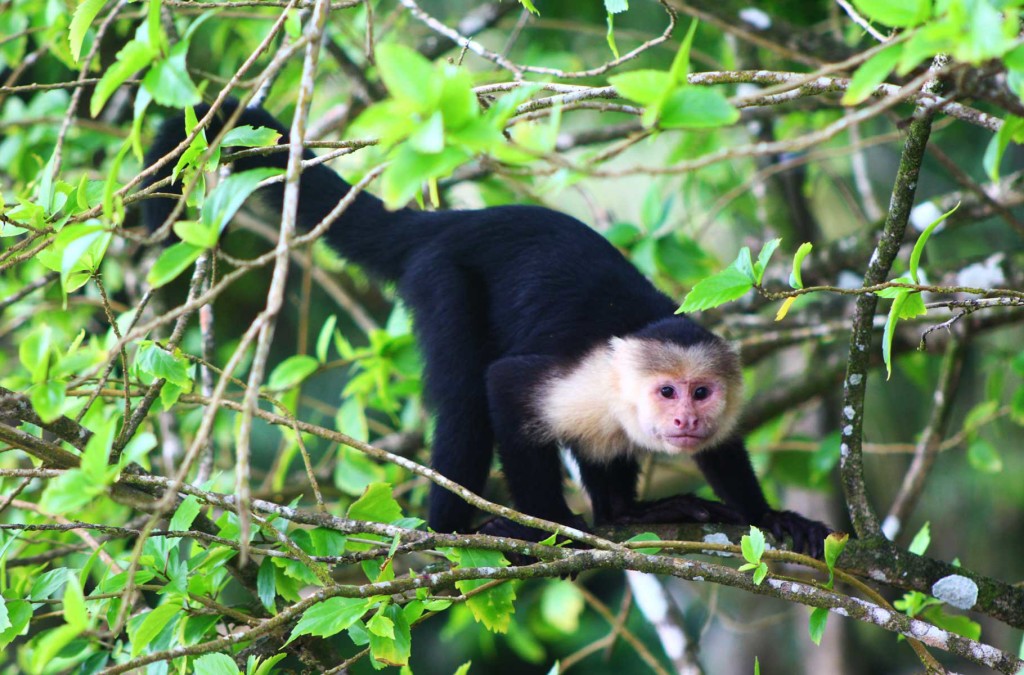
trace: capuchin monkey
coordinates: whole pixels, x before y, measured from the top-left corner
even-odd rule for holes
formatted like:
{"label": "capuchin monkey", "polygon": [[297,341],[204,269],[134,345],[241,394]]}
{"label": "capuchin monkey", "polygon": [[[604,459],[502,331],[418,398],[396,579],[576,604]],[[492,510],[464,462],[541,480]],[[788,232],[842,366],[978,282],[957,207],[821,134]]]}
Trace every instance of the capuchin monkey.
{"label": "capuchin monkey", "polygon": [[[741,367],[737,353],[727,342],[676,311],[676,303],[658,290],[603,237],[573,217],[537,206],[501,206],[475,210],[425,212],[406,208],[391,212],[375,197],[363,191],[326,233],[326,240],[345,257],[379,279],[393,282],[413,315],[415,331],[425,362],[425,390],[436,419],[431,463],[438,472],[478,494],[483,491],[496,446],[515,508],[528,514],[586,530],[586,523],[569,509],[563,494],[560,447],[571,450],[592,504],[594,523],[708,522],[749,523],[793,540],[793,547],[820,556],[830,527],[789,511],[772,511],[765,499],[736,426],[742,403]],[[723,504],[683,494],[652,502],[637,501],[638,461],[649,452],[692,457]],[[321,221],[351,189],[330,167],[318,165],[305,169],[300,182],[299,225],[309,229]],[[472,532],[473,506],[443,488],[431,485],[428,526],[439,532]],[[183,114],[165,120],[145,161],[150,165],[173,150],[187,135]],[[487,522],[479,532],[538,540],[547,534],[500,518]],[[288,132],[280,122],[260,108],[245,108],[236,124],[275,129],[286,144]],[[157,197],[143,202],[143,220],[154,230],[168,218],[175,201]],[[286,152],[236,159],[235,171],[287,165]],[[205,132],[212,140],[238,105],[228,101]],[[284,197],[281,183],[261,189],[261,197],[279,211]],[[169,177],[173,160],[146,183]],[[195,110],[200,118],[210,109],[202,105]]]}

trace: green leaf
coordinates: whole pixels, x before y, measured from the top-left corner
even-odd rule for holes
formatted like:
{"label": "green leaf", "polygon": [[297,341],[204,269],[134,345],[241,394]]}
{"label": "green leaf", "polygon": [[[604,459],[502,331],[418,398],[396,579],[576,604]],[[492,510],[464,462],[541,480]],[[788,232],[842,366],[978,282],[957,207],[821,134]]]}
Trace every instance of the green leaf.
{"label": "green leaf", "polygon": [[117,53],[115,63],[109,66],[95,87],[90,103],[90,114],[94,117],[98,116],[109,97],[126,81],[136,73],[149,65],[157,55],[156,51],[149,45],[138,40],[131,40]]}
{"label": "green leaf", "polygon": [[739,547],[743,554],[743,559],[753,564],[759,564],[765,551],[765,535],[753,525],[751,525],[751,534],[743,536],[739,541]]}
{"label": "green leaf", "polygon": [[741,550],[745,559],[749,563],[756,565],[760,563],[766,546],[766,541],[763,533],[756,527],[752,525],[748,534],[741,537]]}
{"label": "green leaf", "polygon": [[432,111],[437,108],[440,91],[439,80],[433,64],[412,48],[395,43],[378,44],[376,50],[376,60],[381,78],[392,97],[411,106],[422,114]]}
{"label": "green leaf", "polygon": [[870,96],[878,85],[883,83],[891,71],[895,68],[903,53],[903,43],[897,43],[884,48],[862,64],[854,74],[850,81],[846,91],[841,100],[841,104],[849,106],[859,104]]}
{"label": "green leaf", "polygon": [[757,567],[754,572],[752,579],[755,585],[760,585],[766,577],[768,573],[768,568],[766,563],[761,562]]}
{"label": "green leaf", "polygon": [[929,225],[924,229],[915,244],[910,257],[909,266],[910,276],[915,284],[919,284],[918,268],[920,260],[924,247],[935,228],[957,210],[960,205],[959,201],[955,206],[948,211],[937,218]]}
{"label": "green leaf", "polygon": [[68,575],[63,597],[63,615],[66,623],[80,631],[88,628],[90,622],[81,585],[76,575]]}
{"label": "green leaf", "polygon": [[520,4],[532,14],[539,16],[540,14],[531,0],[519,0]]}
{"label": "green leaf", "polygon": [[184,242],[179,242],[169,247],[163,251],[147,275],[147,282],[154,288],[159,288],[171,282],[192,265],[206,249]]}
{"label": "green leaf", "polygon": [[219,233],[217,229],[198,221],[186,220],[175,221],[172,227],[174,232],[182,241],[195,247],[204,249],[213,247],[217,244],[219,237]]}
{"label": "green leaf", "polygon": [[900,317],[900,313],[903,305],[907,300],[911,292],[907,289],[899,289],[897,294],[893,301],[888,315],[883,333],[882,344],[882,353],[887,372],[887,381],[891,376],[891,349],[896,326]]}
{"label": "green leaf", "polygon": [[131,638],[131,654],[133,658],[137,656],[150,646],[151,642],[166,628],[168,623],[175,622],[184,615],[183,608],[179,605],[172,602],[168,602],[143,615],[144,617],[134,630],[129,625],[129,634]]}
{"label": "green leaf", "polygon": [[811,613],[809,620],[809,632],[810,638],[816,645],[820,645],[826,627],[829,611],[825,608],[814,608]]}
{"label": "green leaf", "polygon": [[273,563],[273,558],[268,556],[264,558],[259,567],[257,577],[257,593],[261,603],[271,614],[276,614],[275,600],[277,595],[276,580],[276,567]]}
{"label": "green leaf", "polygon": [[33,613],[32,606],[29,602],[18,600],[6,600],[6,609],[9,626],[0,631],[0,649],[4,649],[27,629],[28,625]]}
{"label": "green leaf", "polygon": [[573,582],[562,580],[554,580],[546,583],[541,599],[541,614],[545,621],[565,635],[575,635],[579,628],[580,618],[585,606],[583,595],[577,586]]}
{"label": "green leaf", "polygon": [[337,321],[337,316],[332,313],[325,321],[318,335],[315,350],[317,360],[322,364],[326,363],[331,340]]}
{"label": "green leaf", "polygon": [[270,167],[249,170],[233,174],[218,184],[205,199],[201,211],[201,222],[217,232],[221,232],[248,197],[259,187],[259,183],[265,179],[283,173],[277,168]]}
{"label": "green leaf", "polygon": [[381,180],[381,192],[387,207],[393,209],[403,206],[416,196],[424,182],[445,176],[469,157],[464,150],[447,146],[442,152],[430,154],[419,153],[409,145],[403,145],[398,150],[392,162],[383,173]]}
{"label": "green leaf", "polygon": [[926,609],[921,616],[930,623],[944,630],[975,640],[981,639],[981,625],[965,616],[946,613],[941,606],[933,606]]}
{"label": "green leaf", "polygon": [[75,61],[79,63],[82,45],[88,29],[97,15],[106,3],[105,0],[83,0],[76,8],[69,26],[69,42],[72,55]]}
{"label": "green leaf", "polygon": [[791,287],[797,289],[803,289],[803,285],[801,273],[801,266],[804,259],[811,251],[813,246],[810,242],[804,242],[798,249],[794,255],[793,266],[789,282]]}
{"label": "green leaf", "polygon": [[908,549],[912,553],[923,556],[930,544],[930,523],[926,521],[915,535]]}
{"label": "green leaf", "polygon": [[411,653],[411,640],[410,627],[400,607],[389,605],[384,611],[384,617],[393,623],[393,636],[382,636],[371,631],[369,635],[369,644],[372,657],[377,662],[392,666],[402,666],[407,664]]}
{"label": "green leaf", "polygon": [[51,380],[33,385],[30,390],[30,401],[33,408],[42,420],[47,423],[55,421],[62,415],[66,398],[66,390],[64,381]]}
{"label": "green leaf", "polygon": [[392,495],[392,486],[387,483],[374,483],[367,488],[362,496],[349,507],[347,517],[351,519],[385,523],[389,523],[402,518],[401,507]]}
{"label": "green leaf", "polygon": [[275,367],[268,380],[267,388],[274,391],[290,389],[301,383],[317,370],[319,363],[315,357],[301,354],[289,357]]}
{"label": "green leaf", "polygon": [[190,366],[177,349],[173,354],[152,341],[144,340],[139,342],[139,348],[134,363],[136,371],[150,375],[157,379],[161,378],[177,386],[187,389],[193,385],[188,372]]}
{"label": "green leaf", "polygon": [[739,120],[740,113],[728,100],[726,96],[716,89],[692,86],[685,86],[677,89],[666,97],[658,117],[658,126],[667,129],[681,128],[694,129],[706,129],[732,125]]}
{"label": "green leaf", "polygon": [[985,439],[981,438],[976,438],[970,442],[968,449],[967,456],[970,465],[974,469],[984,473],[996,474],[1002,472],[1003,468],[1003,462],[997,449],[992,443]]}
{"label": "green leaf", "polygon": [[383,606],[366,624],[367,628],[372,634],[390,639],[394,639],[395,635],[395,622],[383,613],[387,608]]}
{"label": "green leaf", "polygon": [[197,497],[193,495],[188,495],[178,507],[169,524],[169,529],[173,531],[187,531],[201,511],[202,506]]}
{"label": "green leaf", "polygon": [[651,103],[659,99],[671,85],[668,73],[663,71],[642,69],[612,76],[607,80],[621,96],[644,105]]}
{"label": "green leaf", "polygon": [[187,52],[189,45],[186,40],[176,44],[167,58],[156,60],[143,78],[142,85],[152,96],[155,101],[162,105],[178,109],[199,104],[203,101],[198,89],[189,76],[186,61]]}
{"label": "green leaf", "polygon": [[[633,542],[655,541],[659,541],[662,539],[657,535],[650,532],[645,532],[636,535],[626,540],[626,543]],[[651,547],[647,548],[641,548],[633,549],[637,552],[646,555],[655,555],[661,551],[660,547]]]}
{"label": "green leaf", "polygon": [[334,597],[312,606],[303,613],[285,644],[289,643],[298,637],[304,635],[312,635],[318,637],[329,637],[349,628],[359,620],[371,607],[374,603],[371,599]]}
{"label": "green leaf", "polygon": [[1011,140],[1020,144],[1024,139],[1020,138],[1024,132],[1024,118],[1008,115],[997,133],[991,140],[985,151],[983,158],[983,166],[990,179],[994,182],[999,181],[1001,160]]}
{"label": "green leaf", "polygon": [[688,313],[716,307],[730,301],[740,298],[753,288],[753,281],[733,264],[716,274],[706,278],[697,283],[687,295],[678,312]]}
{"label": "green leaf", "polygon": [[274,147],[282,136],[277,130],[266,127],[254,127],[250,125],[241,125],[233,128],[225,134],[220,146],[227,148],[238,147]]}
{"label": "green leaf", "polygon": [[900,0],[896,1],[888,0],[852,0],[855,7],[867,18],[890,26],[903,28],[917,25],[928,19],[931,15],[931,0]]}
{"label": "green leaf", "polygon": [[781,242],[781,238],[777,238],[768,241],[764,244],[756,262],[753,267],[755,283],[760,285],[763,279],[764,272],[773,254]]}
{"label": "green leaf", "polygon": [[444,150],[445,145],[444,120],[441,111],[436,111],[425,121],[421,123],[409,137],[408,141],[410,146],[417,151],[426,154],[435,154]]}
{"label": "green leaf", "polygon": [[681,42],[680,47],[675,56],[669,72],[672,82],[679,84],[685,84],[689,73],[690,55],[694,38],[699,22],[696,18],[691,23],[686,34]]}
{"label": "green leaf", "polygon": [[848,541],[849,535],[844,533],[831,532],[825,539],[825,561],[829,571],[829,580],[827,587],[832,588],[834,581],[834,568],[837,561]]}
{"label": "green leaf", "polygon": [[236,665],[233,659],[226,654],[211,653],[200,656],[193,662],[193,666],[195,675],[237,675],[241,672]]}

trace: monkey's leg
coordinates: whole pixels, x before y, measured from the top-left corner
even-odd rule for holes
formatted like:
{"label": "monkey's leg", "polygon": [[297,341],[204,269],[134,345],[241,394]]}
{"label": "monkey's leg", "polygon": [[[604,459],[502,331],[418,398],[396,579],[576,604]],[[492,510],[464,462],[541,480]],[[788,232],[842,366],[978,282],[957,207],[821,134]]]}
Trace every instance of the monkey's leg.
{"label": "monkey's leg", "polygon": [[[432,450],[432,467],[443,475],[478,494],[483,491],[492,460],[494,439],[489,416],[485,379],[486,363],[485,299],[479,295],[481,291],[449,261],[431,257],[418,259],[404,275],[400,284],[401,296],[414,311],[417,338],[425,363],[425,393],[436,419]],[[428,524],[438,532],[470,531],[474,508],[460,497],[438,485],[431,485]]]}
{"label": "monkey's leg", "polygon": [[[557,364],[554,358],[543,356],[519,356],[504,358],[492,364],[487,373],[488,391],[492,421],[503,471],[514,503],[517,509],[527,514],[587,530],[585,521],[569,509],[563,494],[562,468],[557,443],[538,438],[537,429],[530,429],[536,415],[531,406],[531,397],[535,395],[535,384]],[[503,519],[496,519],[483,528],[482,532],[536,540],[545,538],[549,535],[542,531],[524,527]]]}

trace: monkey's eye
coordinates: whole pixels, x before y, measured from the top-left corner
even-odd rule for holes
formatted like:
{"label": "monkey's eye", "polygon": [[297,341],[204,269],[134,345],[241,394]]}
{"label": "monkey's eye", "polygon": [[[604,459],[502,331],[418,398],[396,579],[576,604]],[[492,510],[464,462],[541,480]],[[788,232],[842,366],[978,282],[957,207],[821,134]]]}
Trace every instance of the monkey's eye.
{"label": "monkey's eye", "polygon": [[711,393],[709,388],[705,386],[700,386],[693,390],[692,396],[693,400],[701,401],[707,398]]}
{"label": "monkey's eye", "polygon": [[660,388],[659,393],[663,398],[670,399],[674,397],[676,392],[674,387],[670,386],[664,386]]}

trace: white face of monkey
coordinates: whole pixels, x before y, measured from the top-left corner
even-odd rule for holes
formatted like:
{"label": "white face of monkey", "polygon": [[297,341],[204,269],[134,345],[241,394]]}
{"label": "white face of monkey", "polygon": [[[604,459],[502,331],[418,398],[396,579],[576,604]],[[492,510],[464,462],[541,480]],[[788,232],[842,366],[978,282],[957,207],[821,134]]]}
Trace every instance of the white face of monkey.
{"label": "white face of monkey", "polygon": [[733,431],[740,411],[742,396],[742,386],[738,357],[724,341],[685,346],[648,340],[626,338],[613,340],[613,363],[617,373],[621,396],[620,423],[633,442],[649,450],[674,454],[682,452],[694,453],[721,442]]}

